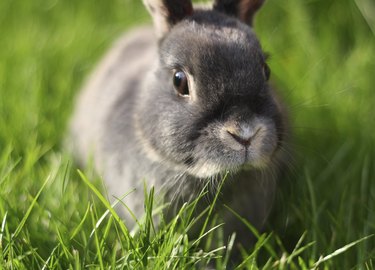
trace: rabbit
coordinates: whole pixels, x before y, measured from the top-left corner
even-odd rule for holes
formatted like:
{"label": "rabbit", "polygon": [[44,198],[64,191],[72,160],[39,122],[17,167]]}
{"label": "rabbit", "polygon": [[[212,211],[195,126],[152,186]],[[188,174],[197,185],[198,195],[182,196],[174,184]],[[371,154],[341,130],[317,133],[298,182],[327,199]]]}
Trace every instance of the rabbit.
{"label": "rabbit", "polygon": [[[282,168],[286,129],[286,114],[282,103],[269,84],[270,70],[266,62],[266,56],[252,28],[254,14],[263,5],[263,0],[215,0],[211,7],[193,6],[190,0],[144,0],[144,4],[152,16],[154,27],[148,26],[139,27],[127,33],[117,41],[84,86],[78,97],[72,118],[70,131],[74,154],[84,166],[91,157],[97,173],[103,177],[109,197],[115,200],[128,193],[122,200],[138,219],[144,214],[144,185],[155,188],[155,194],[165,201],[177,206],[195,199],[207,183],[210,191],[205,199],[199,201],[199,207],[204,208],[213,198],[222,177],[226,177],[214,211],[224,222],[223,229],[226,238],[235,231],[240,244],[251,242],[252,234],[228,208],[232,209],[259,229],[263,227],[272,207],[279,173]],[[125,210],[119,210],[127,226],[135,226],[135,219]],[[171,206],[167,216],[173,216],[176,210]]]}

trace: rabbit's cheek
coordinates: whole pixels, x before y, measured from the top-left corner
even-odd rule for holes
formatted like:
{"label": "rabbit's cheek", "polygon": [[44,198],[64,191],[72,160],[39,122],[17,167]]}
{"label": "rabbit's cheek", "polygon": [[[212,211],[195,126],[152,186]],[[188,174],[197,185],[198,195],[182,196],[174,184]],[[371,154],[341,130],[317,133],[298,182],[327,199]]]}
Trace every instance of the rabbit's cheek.
{"label": "rabbit's cheek", "polygon": [[273,124],[269,124],[263,126],[260,131],[254,139],[252,144],[248,149],[246,158],[248,163],[249,163],[254,167],[259,168],[263,168],[268,166],[273,156],[273,155],[277,148],[278,140],[275,126]]}

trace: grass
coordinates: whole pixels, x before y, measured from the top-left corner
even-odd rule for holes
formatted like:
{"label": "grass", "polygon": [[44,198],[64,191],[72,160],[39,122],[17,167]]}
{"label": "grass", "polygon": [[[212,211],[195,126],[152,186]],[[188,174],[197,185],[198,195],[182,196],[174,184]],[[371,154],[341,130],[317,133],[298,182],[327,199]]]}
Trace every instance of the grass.
{"label": "grass", "polygon": [[[186,232],[195,220],[191,214],[194,204],[186,205],[175,219],[155,230],[150,218],[146,218],[135,232],[130,231],[109,206],[99,179],[88,169],[80,175],[62,145],[75,94],[87,75],[113,40],[128,28],[150,21],[140,1],[128,0],[105,2],[85,0],[15,1],[5,0],[0,3],[0,269],[115,269],[199,269],[210,261],[219,269],[226,269],[232,241],[220,238],[220,226],[216,217],[210,217],[201,239],[189,239]],[[260,235],[256,246],[251,250],[243,250],[244,259],[237,269],[375,269],[375,216],[375,130],[374,126],[375,44],[375,6],[371,0],[311,1],[288,0],[284,1],[267,1],[256,20],[255,28],[264,47],[271,55],[272,80],[288,105],[293,133],[291,168],[281,180],[276,204],[265,233]],[[152,216],[153,190],[148,186],[147,209]],[[214,248],[209,244],[215,240],[216,244]]]}

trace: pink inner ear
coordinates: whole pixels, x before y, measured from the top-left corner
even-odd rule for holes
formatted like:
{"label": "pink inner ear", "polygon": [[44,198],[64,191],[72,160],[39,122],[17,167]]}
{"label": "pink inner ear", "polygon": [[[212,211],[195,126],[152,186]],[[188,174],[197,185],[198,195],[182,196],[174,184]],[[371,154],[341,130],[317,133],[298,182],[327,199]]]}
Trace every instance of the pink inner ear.
{"label": "pink inner ear", "polygon": [[215,0],[214,3],[214,9],[215,9],[228,15],[237,17],[240,20],[250,25],[252,25],[253,17],[257,10],[261,7],[265,0]]}
{"label": "pink inner ear", "polygon": [[193,15],[193,6],[190,0],[143,0],[144,4],[150,13],[153,19],[157,37],[160,38],[164,36],[172,27],[187,16]]}
{"label": "pink inner ear", "polygon": [[256,11],[261,7],[264,2],[264,0],[241,0],[238,9],[238,13],[240,20],[241,20],[250,24],[251,26],[253,22],[253,17]]}
{"label": "pink inner ear", "polygon": [[185,11],[185,16],[189,16],[193,14],[193,7],[191,1],[185,1],[183,5],[184,13]]}

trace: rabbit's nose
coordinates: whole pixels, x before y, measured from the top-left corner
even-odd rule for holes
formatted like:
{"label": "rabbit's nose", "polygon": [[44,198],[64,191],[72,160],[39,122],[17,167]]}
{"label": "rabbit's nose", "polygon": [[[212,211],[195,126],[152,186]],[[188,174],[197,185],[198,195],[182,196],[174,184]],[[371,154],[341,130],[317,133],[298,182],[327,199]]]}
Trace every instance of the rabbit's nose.
{"label": "rabbit's nose", "polygon": [[257,134],[259,132],[260,128],[255,130],[251,128],[247,127],[242,127],[244,128],[235,129],[229,128],[226,130],[229,135],[233,138],[239,143],[246,147],[250,146],[250,145]]}

